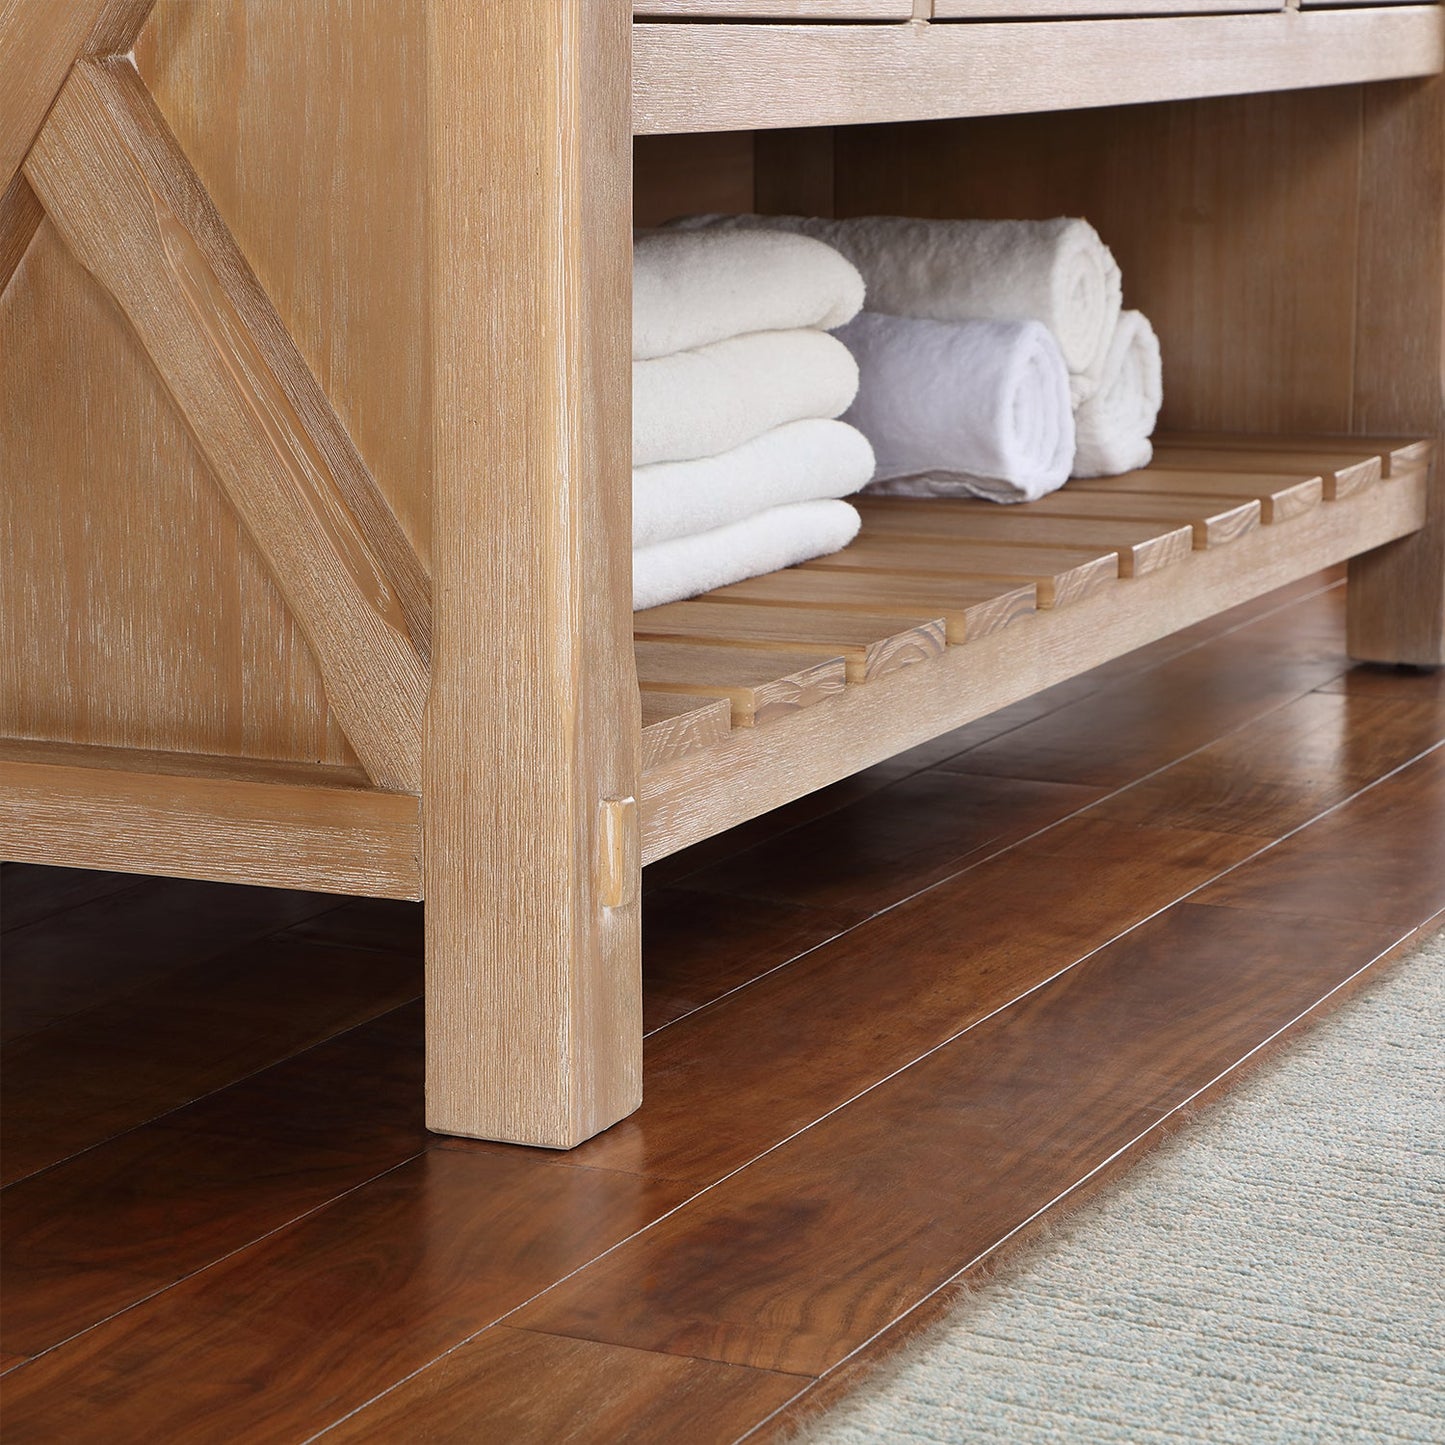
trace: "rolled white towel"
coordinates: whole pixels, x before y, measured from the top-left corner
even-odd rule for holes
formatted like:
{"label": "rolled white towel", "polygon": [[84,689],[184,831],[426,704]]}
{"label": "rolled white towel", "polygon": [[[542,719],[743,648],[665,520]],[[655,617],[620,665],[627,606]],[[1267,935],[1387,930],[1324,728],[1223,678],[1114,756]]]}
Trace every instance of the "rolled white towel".
{"label": "rolled white towel", "polygon": [[633,363],[633,467],[716,456],[785,423],[808,418],[835,418],[847,408],[857,391],[858,369],[847,347],[822,330],[797,329],[751,333],[662,357]]}
{"label": "rolled white towel", "polygon": [[704,216],[681,221],[680,226],[720,229],[767,228],[812,236],[835,248],[858,268],[866,285],[868,310],[940,321],[988,320],[1037,320],[1048,326],[1058,340],[1070,373],[1075,406],[1097,390],[1104,358],[1121,306],[1121,276],[1113,255],[1087,220],[1063,217],[1046,220],[941,220],[888,217],[843,219],[757,216]]}
{"label": "rolled white towel", "polygon": [[658,606],[841,550],[857,535],[861,521],[857,510],[840,500],[818,500],[775,507],[714,530],[633,550],[633,610]]}
{"label": "rolled white towel", "polygon": [[977,321],[953,324],[865,312],[837,333],[854,353],[860,368],[859,395],[844,418],[871,440],[879,463],[872,490],[911,496],[977,495],[1003,501],[1034,500],[1066,482],[1074,456],[1074,427],[1066,366],[1051,332],[1039,322]]}
{"label": "rolled white towel", "polygon": [[874,454],[868,442],[858,430],[837,420],[811,419],[787,423],[718,456],[683,462],[660,463],[633,470],[633,547],[642,547],[718,528],[782,504],[848,496],[867,484],[874,472]]}
{"label": "rolled white towel", "polygon": [[1146,316],[1136,310],[1121,313],[1102,373],[1102,382],[1097,392],[1078,408],[1075,416],[1077,439],[1072,475],[1083,478],[1113,475],[1147,466],[1152,459],[1152,436],[1162,403],[1162,366],[1158,339]]}
{"label": "rolled white towel", "polygon": [[655,358],[750,332],[812,327],[827,330],[849,321],[863,306],[864,284],[856,268],[825,243],[805,236],[763,231],[737,232],[664,230],[641,232],[634,238],[632,359]]}

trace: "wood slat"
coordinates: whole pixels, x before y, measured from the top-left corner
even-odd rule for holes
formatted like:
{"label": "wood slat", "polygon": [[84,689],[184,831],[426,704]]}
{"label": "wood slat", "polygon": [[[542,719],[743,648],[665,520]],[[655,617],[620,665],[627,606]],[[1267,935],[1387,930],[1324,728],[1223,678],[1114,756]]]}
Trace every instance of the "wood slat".
{"label": "wood slat", "polygon": [[1187,558],[1193,549],[1193,527],[1149,521],[1096,521],[1066,516],[1045,516],[1033,512],[1029,504],[1005,507],[985,502],[958,502],[881,498],[859,500],[868,536],[908,537],[924,540],[946,537],[963,540],[1085,548],[1110,547],[1118,553],[1120,576],[1131,577],[1153,572]]}
{"label": "wood slat", "polygon": [[1170,469],[1166,466],[1152,466],[1146,469],[1103,478],[1073,480],[1068,486],[1081,492],[1126,493],[1136,492],[1202,498],[1222,498],[1241,502],[1255,499],[1260,502],[1262,522],[1267,526],[1297,517],[1322,503],[1324,496],[1324,480],[1317,472],[1305,478],[1285,471],[1273,472]]}
{"label": "wood slat", "polygon": [[732,726],[749,728],[773,718],[804,709],[842,692],[846,684],[846,664],[840,655],[820,661],[815,654],[678,643],[643,641],[635,645],[639,684],[646,690],[727,698],[731,704]]}
{"label": "wood slat", "polygon": [[642,746],[641,765],[644,770],[658,767],[696,749],[714,744],[725,738],[731,726],[731,708],[729,699],[703,697],[646,690],[641,693],[642,719]]}
{"label": "wood slat", "polygon": [[0,744],[0,855],[13,860],[390,897],[417,898],[421,896],[419,803],[413,794],[383,792],[357,785],[352,770],[192,757],[174,759],[166,772],[151,754],[53,744]]}
{"label": "wood slat", "polygon": [[1260,501],[1136,493],[1091,492],[1070,486],[1028,505],[1032,515],[1154,522],[1186,522],[1192,527],[1195,548],[1201,550],[1227,544],[1260,526],[1262,511]]}
{"label": "wood slat", "polygon": [[859,539],[842,551],[803,565],[814,570],[853,570],[891,574],[966,577],[1035,585],[1040,610],[1079,602],[1119,578],[1119,558],[1112,550],[976,543],[908,542],[883,537],[875,540],[865,528]]}
{"label": "wood slat", "polygon": [[1179,443],[1164,442],[1156,445],[1155,454],[1165,468],[1230,473],[1253,473],[1281,466],[1298,469],[1301,475],[1318,475],[1322,479],[1324,500],[1332,501],[1354,494],[1378,482],[1383,474],[1383,462],[1380,456],[1361,449],[1322,451],[1202,447]]}
{"label": "wood slat", "polygon": [[648,862],[907,749],[1174,632],[1419,528],[1425,517],[1424,477],[1418,473],[1354,498],[1309,510],[1282,536],[1264,527],[1228,547],[1201,552],[1177,568],[1101,589],[1075,606],[1037,614],[963,649],[953,648],[927,667],[905,669],[866,688],[852,688],[826,706],[779,720],[775,736],[734,730],[724,743],[643,781],[642,795],[644,860]]}
{"label": "wood slat", "polygon": [[1337,449],[1343,453],[1362,453],[1379,456],[1382,462],[1382,475],[1387,478],[1400,472],[1429,462],[1436,446],[1432,440],[1409,437],[1291,434],[1279,433],[1165,432],[1155,434],[1155,448],[1204,448],[1219,451],[1242,451],[1275,454],[1328,454]]}
{"label": "wood slat", "polygon": [[328,697],[369,774],[381,787],[420,789],[421,712],[425,705],[430,624],[429,585],[408,542],[362,461],[129,64],[84,62],[74,68],[25,164],[26,177],[76,257],[109,291],[124,311],[299,621],[325,679]]}
{"label": "wood slat", "polygon": [[946,624],[942,618],[923,616],[908,621],[863,613],[836,613],[811,609],[712,603],[702,600],[675,603],[638,613],[634,619],[634,635],[640,639],[682,641],[819,654],[825,658],[844,657],[849,682],[855,684],[940,655],[946,645]]}
{"label": "wood slat", "polygon": [[909,575],[859,574],[792,568],[715,590],[707,595],[710,602],[820,608],[830,612],[857,611],[891,617],[939,616],[945,621],[947,642],[957,644],[988,635],[1037,610],[1035,584]]}

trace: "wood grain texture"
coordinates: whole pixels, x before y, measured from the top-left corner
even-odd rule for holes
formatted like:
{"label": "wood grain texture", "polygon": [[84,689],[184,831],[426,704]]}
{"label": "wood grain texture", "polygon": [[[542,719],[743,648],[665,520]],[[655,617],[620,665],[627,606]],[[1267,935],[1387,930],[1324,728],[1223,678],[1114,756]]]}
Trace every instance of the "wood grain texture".
{"label": "wood grain texture", "polygon": [[1187,558],[1193,548],[1194,529],[1189,525],[1170,526],[1146,521],[1096,520],[1013,511],[988,503],[935,503],[897,499],[881,500],[860,506],[870,536],[927,537],[1065,547],[1110,547],[1118,554],[1120,576],[1143,575]]}
{"label": "wood grain texture", "polygon": [[647,774],[642,791],[644,861],[652,860],[806,791],[858,770],[1197,621],[1420,527],[1425,503],[1423,480],[1415,477],[1311,510],[1280,529],[1262,528],[1225,547],[1196,553],[1177,568],[1111,585],[1075,605],[1022,618],[1007,629],[948,652],[927,667],[905,669],[866,688],[851,688],[826,706],[777,720],[769,730],[733,731],[724,745]]}
{"label": "wood grain texture", "polygon": [[1036,586],[1032,583],[987,582],[960,578],[897,574],[856,574],[794,568],[723,587],[706,595],[711,603],[763,604],[787,608],[811,607],[829,611],[857,611],[894,617],[915,618],[921,613],[943,617],[948,643],[955,644],[985,636],[1036,610]]}
{"label": "wood grain texture", "polygon": [[[1113,250],[1125,277],[1128,304],[1148,315],[1160,338],[1164,370],[1163,428],[1171,431],[1297,435],[1352,430],[1355,335],[1369,313],[1357,300],[1363,87],[1355,86],[1066,112],[962,119],[907,127],[855,127],[834,133],[838,214],[1046,218],[1062,214],[1087,217]],[[1250,33],[1275,23],[1273,16],[1234,21]],[[1297,245],[1301,233],[1317,238],[1309,248]],[[1030,37],[1045,27],[1013,27]]]}
{"label": "wood grain texture", "polygon": [[636,663],[641,684],[648,689],[729,698],[733,728],[751,729],[841,695],[846,683],[846,665],[840,652],[820,658],[816,653],[643,640],[635,644]]}
{"label": "wood grain texture", "polygon": [[696,19],[744,19],[836,21],[867,19],[907,20],[914,15],[914,0],[632,0],[632,13],[638,17]]}
{"label": "wood grain texture", "polygon": [[371,777],[383,786],[419,787],[420,733],[430,626],[429,590],[417,559],[353,447],[128,63],[84,63],[73,71],[26,163],[26,175],[73,252],[120,304],[304,630],[322,672],[330,700]]}
{"label": "wood grain texture", "polygon": [[1245,833],[1272,840],[1305,823],[1445,739],[1445,705],[1389,699],[1372,700],[1319,691],[1297,699],[1103,801],[1093,812],[1098,816],[1162,826]]}
{"label": "wood grain texture", "polygon": [[1086,107],[1353,83],[1433,73],[1445,63],[1445,19],[1434,6],[1405,5],[1374,10],[1127,20],[1110,19],[1032,27],[982,22],[966,26],[728,25],[692,26],[641,22],[635,27],[633,129],[639,133],[857,124]]}
{"label": "wood grain texture", "polygon": [[281,936],[213,958],[208,966],[155,979],[144,987],[68,1017],[7,1046],[3,1066],[8,1105],[4,1120],[4,1179],[7,1184],[55,1164],[419,996],[422,961],[415,956],[327,946]]}
{"label": "wood grain texture", "polygon": [[[1445,127],[1445,80],[1438,78],[1419,86],[1394,85],[1367,92],[1363,99],[1361,226],[1355,341],[1354,430],[1392,433],[1413,426],[1429,437],[1445,436],[1445,286],[1440,282],[1445,255],[1445,160],[1439,138]],[[1420,534],[1354,560],[1351,567],[1350,652],[1362,660],[1435,666],[1445,664],[1445,468],[1437,460],[1430,485],[1427,521]]]}
{"label": "wood grain texture", "polygon": [[1405,929],[1445,909],[1445,810],[1441,810],[1439,789],[1445,777],[1445,746],[1437,746],[1427,755],[1376,784],[1342,810],[1324,816],[1200,894],[1198,902],[1283,916],[1374,921]]}
{"label": "wood grain texture", "polygon": [[[1383,458],[1362,450],[1342,446],[1336,451],[1311,452],[1304,446],[1290,452],[1289,465],[1300,468],[1302,472],[1317,472],[1323,483],[1323,500],[1331,501],[1354,494],[1378,482],[1383,474]],[[1186,443],[1163,443],[1156,446],[1156,457],[1164,468],[1218,472],[1237,471],[1242,473],[1261,472],[1284,459],[1275,449],[1250,450],[1239,446],[1213,451],[1206,446],[1191,446]]]}
{"label": "wood grain texture", "polygon": [[1132,492],[1221,499],[1232,502],[1259,501],[1262,523],[1269,525],[1298,517],[1321,503],[1324,498],[1324,480],[1318,473],[1297,475],[1282,471],[1278,473],[1233,470],[1228,466],[1210,469],[1202,464],[1199,470],[1173,469],[1166,458],[1159,466],[1102,478],[1076,480],[1069,485],[1085,492]]}
{"label": "wood grain texture", "polygon": [[0,303],[0,346],[10,364],[0,400],[0,448],[32,484],[0,487],[0,526],[10,545],[0,577],[0,730],[9,735],[110,746],[355,765],[355,758],[326,703],[319,671],[292,616],[124,317],[44,222]]}
{"label": "wood grain texture", "polygon": [[3,62],[0,66],[0,179],[8,190],[76,58],[128,49],[155,0],[6,0],[0,7],[0,37],[4,41]]}
{"label": "wood grain texture", "polygon": [[0,197],[0,295],[4,291],[29,246],[43,217],[43,212],[37,199],[21,173],[17,171]]}
{"label": "wood grain texture", "polygon": [[520,1445],[547,1445],[570,1436],[601,1440],[730,1442],[799,1393],[807,1381],[796,1376],[615,1347],[500,1326],[488,1330],[327,1434],[337,1444],[418,1436],[438,1445],[476,1441],[479,1420],[500,1439]]}
{"label": "wood grain texture", "polygon": [[[572,1146],[638,1105],[641,1039],[639,906],[604,909],[595,891],[600,801],[636,796],[641,712],[631,645],[629,393],[629,24],[625,6],[570,0],[541,9],[443,0],[427,7],[433,424],[436,645],[424,763],[429,1122],[439,1130],[555,1146]],[[515,681],[497,670],[500,658],[523,666]]]}
{"label": "wood grain texture", "polygon": [[[575,1163],[711,1184],[1008,1003],[1254,850],[1256,840],[1076,820],[1049,829],[1022,847],[982,861],[653,1037],[649,1045],[644,1106],[635,1116],[569,1156]],[[899,884],[924,877],[927,846],[943,858],[969,826],[962,820],[949,840],[946,822],[939,818],[913,850],[881,843],[877,854]],[[1060,792],[1019,790],[1045,818],[1060,815]],[[822,896],[799,870],[796,896]],[[987,814],[974,836],[981,842],[991,834]],[[1057,904],[1046,910],[1036,907],[1043,889]],[[962,789],[945,790],[955,809]]]}
{"label": "wood grain texture", "polygon": [[513,1315],[509,1323],[561,1334],[807,1374],[829,1369],[1039,1211],[1054,1204],[1119,1150],[1136,1146],[1195,1093],[1249,1054],[1261,1038],[1288,1026],[1393,945],[1398,935],[1382,925],[1299,919],[1268,934],[1246,913],[1177,905],[825,1119]]}
{"label": "wood grain texture", "polygon": [[1253,11],[1277,11],[1286,8],[1286,0],[932,0],[935,20],[970,20],[1003,19],[1021,20],[1096,17],[1112,18],[1124,15],[1229,14]]}
{"label": "wood grain texture", "polygon": [[1031,515],[1041,519],[1064,518],[1090,522],[1185,523],[1191,528],[1195,547],[1201,549],[1224,545],[1261,525],[1261,505],[1257,500],[1241,501],[1161,495],[1115,495],[1088,492],[1069,487],[1030,504]]}
{"label": "wood grain texture", "polygon": [[429,565],[431,529],[430,371],[428,367],[425,20],[423,0],[354,0],[297,7],[284,0],[159,0],[135,47],[134,62],[176,138],[421,559]]}
{"label": "wood grain texture", "polygon": [[710,746],[723,740],[731,726],[731,704],[729,699],[657,692],[643,690],[641,694],[642,720],[642,741],[641,764],[643,770],[659,766],[698,748]]}
{"label": "wood grain texture", "polygon": [[153,758],[100,750],[22,744],[0,746],[0,853],[15,860],[391,897],[418,898],[421,890],[420,825],[418,799],[411,794],[378,792],[332,770],[257,766],[235,769],[225,759],[189,772],[158,769]]}
{"label": "wood grain texture", "polygon": [[462,1341],[551,1282],[659,1216],[679,1200],[678,1188],[632,1177],[545,1163],[513,1153],[503,1157],[433,1151],[98,1327],[14,1373],[6,1387],[6,1433],[17,1442],[66,1437],[78,1442],[196,1435],[224,1415],[228,1439],[239,1443],[307,1438]]}
{"label": "wood grain texture", "polygon": [[944,619],[925,616],[904,620],[866,614],[740,604],[720,606],[706,600],[674,603],[635,614],[634,637],[653,640],[669,638],[704,643],[727,643],[748,648],[773,648],[801,653],[815,651],[825,658],[844,657],[848,682],[858,684],[911,664],[929,661],[941,653],[946,644]]}
{"label": "wood grain texture", "polygon": [[842,551],[803,565],[805,569],[977,579],[1008,584],[1034,584],[1039,609],[1069,606],[1110,585],[1120,576],[1118,555],[1112,550],[1021,545],[905,540],[872,535],[866,525],[858,540]]}

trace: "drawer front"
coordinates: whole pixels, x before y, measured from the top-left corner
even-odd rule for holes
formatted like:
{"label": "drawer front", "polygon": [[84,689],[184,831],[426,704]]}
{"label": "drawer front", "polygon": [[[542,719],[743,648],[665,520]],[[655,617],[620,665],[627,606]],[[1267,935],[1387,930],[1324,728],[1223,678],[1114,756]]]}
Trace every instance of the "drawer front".
{"label": "drawer front", "polygon": [[907,20],[914,15],[914,0],[633,0],[633,15],[639,18],[658,18],[663,17],[789,20]]}
{"label": "drawer front", "polygon": [[[1054,17],[1127,17],[1162,15],[1195,15],[1279,11],[1285,8],[1284,0],[934,0],[934,18],[940,20],[1024,19]],[[1320,3],[1338,4],[1340,0],[1320,0]]]}

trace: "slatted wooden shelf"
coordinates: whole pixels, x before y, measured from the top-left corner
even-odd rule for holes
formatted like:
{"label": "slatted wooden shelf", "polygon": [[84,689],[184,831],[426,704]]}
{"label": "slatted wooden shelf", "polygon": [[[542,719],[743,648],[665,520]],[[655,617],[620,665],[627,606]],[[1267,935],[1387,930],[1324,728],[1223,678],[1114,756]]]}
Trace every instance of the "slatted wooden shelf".
{"label": "slatted wooden shelf", "polygon": [[864,524],[857,540],[841,553],[634,616],[644,709],[644,857],[654,858],[944,730],[1285,582],[1421,527],[1431,444],[1416,439],[1171,436],[1161,440],[1154,466],[1118,477],[1076,481],[1037,503],[1003,506],[979,500],[859,498]]}

